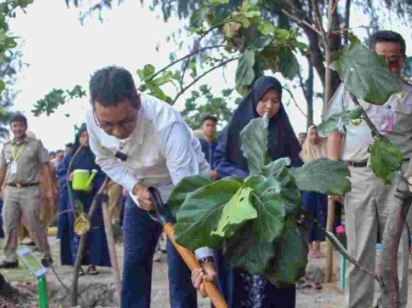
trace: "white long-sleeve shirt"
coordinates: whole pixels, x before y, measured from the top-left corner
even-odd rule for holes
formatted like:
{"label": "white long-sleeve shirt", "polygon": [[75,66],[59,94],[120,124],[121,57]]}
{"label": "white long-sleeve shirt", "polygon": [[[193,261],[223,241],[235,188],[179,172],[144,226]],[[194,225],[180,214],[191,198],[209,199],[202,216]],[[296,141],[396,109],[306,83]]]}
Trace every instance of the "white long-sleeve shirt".
{"label": "white long-sleeve shirt", "polygon": [[[171,106],[151,96],[144,94],[140,94],[141,100],[141,106],[138,113],[137,127],[128,139],[123,141],[107,134],[98,126],[91,110],[87,113],[86,120],[90,146],[96,157],[96,162],[111,179],[128,190],[133,200],[138,204],[136,196],[132,194],[134,185],[139,182],[147,186],[157,187],[164,201],[168,199],[173,188],[182,178],[207,172],[210,168],[201,149],[201,144],[181,117],[180,113]],[[212,255],[212,250],[205,247],[195,251],[198,259]],[[127,161],[121,161],[114,156],[119,151],[127,155]]]}

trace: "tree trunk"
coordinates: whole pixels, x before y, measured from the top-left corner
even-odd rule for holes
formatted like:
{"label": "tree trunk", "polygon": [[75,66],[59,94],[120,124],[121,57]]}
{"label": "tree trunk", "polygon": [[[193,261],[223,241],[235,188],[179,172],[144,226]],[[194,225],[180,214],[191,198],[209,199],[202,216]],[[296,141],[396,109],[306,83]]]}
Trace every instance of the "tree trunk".
{"label": "tree trunk", "polygon": [[314,111],[313,107],[314,85],[314,67],[312,62],[310,58],[308,58],[308,77],[305,83],[305,91],[304,91],[307,104],[307,128],[314,124]]}
{"label": "tree trunk", "polygon": [[[381,296],[378,301],[378,308],[399,308],[400,304],[399,284],[397,260],[399,249],[400,240],[405,228],[405,220],[409,211],[412,200],[412,196],[406,183],[401,181],[398,187],[399,192],[398,197],[400,200],[392,210],[387,220],[382,240],[382,246],[380,263],[378,265],[378,271],[377,273],[381,280]],[[406,178],[410,178],[412,167],[412,161],[411,161],[405,174]]]}
{"label": "tree trunk", "polygon": [[344,23],[344,27],[345,31],[343,33],[343,42],[345,45],[349,43],[349,31],[346,31],[346,29],[349,29],[350,15],[351,0],[346,0],[345,11]]}

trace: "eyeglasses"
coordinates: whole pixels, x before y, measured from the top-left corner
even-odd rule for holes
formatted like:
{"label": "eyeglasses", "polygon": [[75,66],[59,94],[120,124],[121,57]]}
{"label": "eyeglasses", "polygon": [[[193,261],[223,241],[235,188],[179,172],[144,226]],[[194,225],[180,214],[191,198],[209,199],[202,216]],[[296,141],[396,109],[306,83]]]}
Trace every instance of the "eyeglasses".
{"label": "eyeglasses", "polygon": [[93,110],[93,114],[96,125],[106,131],[111,131],[112,129],[116,127],[120,127],[126,130],[132,129],[137,120],[137,113],[133,113],[132,117],[129,117],[123,120],[116,122],[103,122],[99,120],[95,112]]}

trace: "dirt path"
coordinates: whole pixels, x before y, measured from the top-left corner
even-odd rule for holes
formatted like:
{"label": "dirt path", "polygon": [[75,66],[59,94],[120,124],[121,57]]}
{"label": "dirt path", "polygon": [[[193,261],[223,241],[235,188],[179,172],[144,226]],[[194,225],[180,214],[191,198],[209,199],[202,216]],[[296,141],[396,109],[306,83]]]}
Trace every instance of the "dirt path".
{"label": "dirt path", "polygon": [[[115,294],[115,290],[111,270],[107,268],[99,268],[100,275],[96,276],[84,276],[79,278],[79,286],[80,296],[79,303],[82,307],[86,307],[90,305],[104,307],[116,307],[114,300]],[[307,289],[297,291],[297,303],[296,308],[337,308],[342,306],[343,295],[337,288],[337,284],[336,280],[337,274],[338,255],[336,253],[335,258],[335,278],[333,283],[329,284],[325,284],[323,290],[318,291]],[[155,262],[154,265],[152,295],[152,308],[162,308],[167,307],[168,298],[167,265],[165,262],[164,255],[161,255],[161,262]],[[33,294],[34,300],[36,289],[34,285],[35,279],[31,277],[22,264],[19,269],[7,270],[1,271],[5,278],[14,285],[18,283]],[[71,267],[63,266],[59,266],[59,244],[55,237],[49,237],[55,262],[55,270],[65,285],[70,286],[71,282],[72,271]],[[59,307],[55,304],[67,302],[67,295],[55,276],[52,272],[48,272],[47,279],[50,287],[51,307]],[[199,299],[199,308],[210,308],[209,300]],[[120,265],[122,262],[122,247],[118,245],[117,249]],[[32,302],[31,304],[19,305],[19,308],[33,308],[37,306]],[[67,304],[62,307],[69,307]]]}

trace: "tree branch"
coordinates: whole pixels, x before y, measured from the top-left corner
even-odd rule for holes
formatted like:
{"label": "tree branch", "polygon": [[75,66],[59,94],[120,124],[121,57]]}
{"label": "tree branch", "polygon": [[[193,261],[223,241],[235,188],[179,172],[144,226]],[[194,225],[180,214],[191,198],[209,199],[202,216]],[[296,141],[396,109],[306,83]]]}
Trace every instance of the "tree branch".
{"label": "tree branch", "polygon": [[282,13],[283,13],[289,17],[289,18],[293,19],[296,23],[300,24],[304,24],[305,25],[311,29],[318,34],[321,35],[321,32],[314,26],[307,21],[303,19],[300,19],[296,16],[287,11],[288,10],[282,9]]}
{"label": "tree branch", "polygon": [[325,235],[328,239],[339,252],[351,263],[358,269],[362,271],[374,279],[380,284],[380,280],[378,276],[375,272],[371,272],[366,269],[360,264],[351,256],[350,255],[345,248],[336,237],[332,232],[327,231],[317,219],[302,209],[302,213],[308,218],[314,221],[317,225],[325,234]]}
{"label": "tree branch", "polygon": [[[75,264],[73,270],[72,282],[71,291],[71,306],[77,306],[78,290],[78,279],[79,269],[83,260],[83,254],[86,243],[87,235],[88,232],[86,232],[81,235],[79,244],[76,256]],[[109,182],[109,177],[108,179],[107,175],[103,183],[95,197],[89,210],[87,217],[88,221],[90,222],[97,207],[98,203],[96,199],[100,195],[106,190]]]}
{"label": "tree branch", "polygon": [[218,48],[223,48],[227,46],[223,45],[212,45],[214,46],[210,46],[204,47],[184,56],[184,57],[178,59],[174,61],[157,72],[151,76],[148,80],[150,81],[152,80],[160,74],[165,71],[172,66],[184,60],[193,56],[194,55],[206,50]]}
{"label": "tree branch", "polygon": [[286,87],[283,87],[284,91],[285,89],[291,97],[295,105],[302,114],[303,115],[306,117],[307,117],[307,114],[301,109],[296,100],[291,90]]}
{"label": "tree branch", "polygon": [[[323,26],[322,19],[320,12],[319,7],[317,0],[312,0],[312,4],[315,15],[315,20],[320,31],[320,35],[321,35],[323,42],[325,46],[325,51],[327,47],[328,49],[329,44],[329,41],[327,35]],[[330,20],[331,25],[332,24],[332,20]]]}
{"label": "tree branch", "polygon": [[329,9],[328,12],[328,18],[329,22],[327,34],[329,38],[332,33],[333,25],[333,15],[335,12],[337,8],[338,0],[329,0],[329,6],[332,6],[332,9]]}
{"label": "tree branch", "polygon": [[178,98],[183,94],[191,87],[197,82],[208,74],[214,70],[227,64],[233,61],[238,59],[240,57],[235,57],[233,58],[232,58],[222,62],[218,65],[208,70],[196,78],[179,92],[175,97],[172,102],[171,105],[174,105]]}

